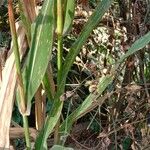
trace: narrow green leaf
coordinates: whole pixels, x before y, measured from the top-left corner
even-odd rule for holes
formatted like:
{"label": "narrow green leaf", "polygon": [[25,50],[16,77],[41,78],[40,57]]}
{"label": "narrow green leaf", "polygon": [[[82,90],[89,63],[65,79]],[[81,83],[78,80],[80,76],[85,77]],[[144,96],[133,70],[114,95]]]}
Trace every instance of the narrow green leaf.
{"label": "narrow green leaf", "polygon": [[24,81],[26,92],[26,96],[28,103],[28,107],[30,106],[31,100],[32,99],[40,84],[43,78],[46,71],[51,54],[53,41],[54,25],[54,1],[52,0],[45,0],[42,9],[34,23],[33,26],[31,46],[28,56],[27,63],[25,68],[23,72],[24,76]]}
{"label": "narrow green leaf", "polygon": [[53,130],[61,114],[62,106],[63,108],[63,103],[61,101],[57,100],[56,100],[55,104],[53,104],[52,110],[51,110],[44,126],[44,127],[38,136],[35,143],[35,149],[37,150],[41,150],[45,149],[43,150],[47,149],[47,139],[49,135]]}
{"label": "narrow green leaf", "polygon": [[48,77],[48,73],[46,72],[43,78],[43,84],[47,94],[48,99],[52,102],[53,102],[53,95],[51,90],[52,88]]}
{"label": "narrow green leaf", "polygon": [[68,33],[71,29],[74,17],[75,9],[75,0],[66,0],[66,4],[65,15],[65,20],[64,18],[65,21],[64,22],[63,35],[69,34]]}
{"label": "narrow green leaf", "polygon": [[129,56],[140,50],[146,46],[150,41],[150,32],[148,32],[148,33],[141,37],[140,39],[136,40],[128,50],[127,53],[120,58],[117,63],[120,63],[121,62]]}

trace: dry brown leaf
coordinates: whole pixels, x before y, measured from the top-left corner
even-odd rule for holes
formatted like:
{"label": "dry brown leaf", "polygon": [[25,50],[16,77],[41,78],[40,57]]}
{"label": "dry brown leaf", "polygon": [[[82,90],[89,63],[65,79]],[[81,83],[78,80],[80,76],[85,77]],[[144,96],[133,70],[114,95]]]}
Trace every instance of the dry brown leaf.
{"label": "dry brown leaf", "polygon": [[46,110],[45,105],[46,107],[46,97],[44,92],[44,94],[42,93],[43,89],[42,90],[42,85],[40,85],[35,95],[35,112],[36,124],[36,128],[37,130],[41,130],[44,124],[45,120],[45,119],[46,113],[45,115]]}
{"label": "dry brown leaf", "polygon": [[[24,128],[18,127],[12,127],[14,128],[10,128],[9,132],[10,130],[10,139],[23,138],[24,138]],[[33,128],[29,128],[30,136],[33,141],[35,141],[37,136],[37,130],[36,130]]]}
{"label": "dry brown leaf", "polygon": [[[9,131],[11,119],[12,113],[13,108],[15,91],[16,83],[16,75],[15,62],[14,55],[15,54],[11,53],[7,60],[4,68],[2,72],[2,81],[0,87],[0,121],[1,119],[0,128],[0,139],[1,137],[0,143],[0,147],[7,148],[9,148]],[[22,55],[25,51],[27,47],[25,36],[25,31],[21,25],[22,24],[16,23],[18,37],[18,41],[21,52]]]}
{"label": "dry brown leaf", "polygon": [[134,92],[140,90],[142,87],[136,84],[132,84],[128,85],[124,88],[130,92]]}
{"label": "dry brown leaf", "polygon": [[98,136],[98,138],[101,138],[108,137],[108,133],[107,135],[106,131],[101,132]]}

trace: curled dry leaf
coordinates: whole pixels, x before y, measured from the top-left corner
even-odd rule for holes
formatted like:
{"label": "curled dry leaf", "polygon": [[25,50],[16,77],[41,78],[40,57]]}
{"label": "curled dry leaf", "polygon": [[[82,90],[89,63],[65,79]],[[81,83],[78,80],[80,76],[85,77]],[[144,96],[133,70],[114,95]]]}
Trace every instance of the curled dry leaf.
{"label": "curled dry leaf", "polygon": [[98,138],[103,138],[108,136],[108,134],[104,131],[102,132],[98,135]]}
{"label": "curled dry leaf", "polygon": [[142,87],[136,84],[132,84],[128,85],[124,88],[130,92],[134,92],[140,90]]}
{"label": "curled dry leaf", "polygon": [[107,137],[105,137],[102,141],[102,149],[105,149],[103,150],[108,149],[109,146],[111,142],[109,138]]}
{"label": "curled dry leaf", "polygon": [[[15,54],[11,53],[7,60],[4,68],[2,72],[2,81],[0,87],[0,118],[1,122],[0,127],[0,139],[1,137],[0,143],[0,147],[7,148],[9,148],[9,132],[10,124],[12,113],[14,101],[14,97],[16,84],[16,80],[17,80],[16,76],[15,61],[14,55]],[[27,47],[25,36],[25,31],[20,23],[16,23],[17,32],[18,36],[18,41],[20,49],[21,55],[23,55]]]}
{"label": "curled dry leaf", "polygon": [[[9,132],[10,130],[10,139],[23,138],[24,138],[24,129],[20,127],[12,127],[14,128],[10,128]],[[30,136],[33,141],[35,141],[37,136],[37,130],[36,130],[33,128],[29,128]]]}

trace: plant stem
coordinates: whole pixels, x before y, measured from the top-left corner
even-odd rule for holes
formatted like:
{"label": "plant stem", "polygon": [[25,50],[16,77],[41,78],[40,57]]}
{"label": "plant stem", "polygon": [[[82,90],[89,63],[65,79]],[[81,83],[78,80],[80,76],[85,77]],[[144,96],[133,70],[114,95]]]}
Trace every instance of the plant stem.
{"label": "plant stem", "polygon": [[63,45],[63,39],[62,35],[63,29],[63,21],[62,6],[62,0],[57,0],[57,53],[58,51],[57,58],[57,63],[58,71],[57,80],[57,84],[59,84],[61,76],[62,66],[62,61]]}
{"label": "plant stem", "polygon": [[8,8],[9,20],[11,32],[13,44],[13,50],[15,58],[15,62],[17,74],[18,81],[17,79],[18,85],[18,87],[20,95],[20,100],[18,102],[19,108],[20,106],[20,111],[23,117],[24,126],[25,130],[25,136],[27,143],[26,143],[28,148],[30,148],[30,145],[29,130],[27,118],[27,116],[25,116],[26,111],[25,94],[24,90],[23,81],[21,70],[21,64],[20,59],[19,48],[18,44],[16,28],[15,24],[15,20],[14,16],[12,0],[9,0],[8,3]]}
{"label": "plant stem", "polygon": [[23,125],[25,134],[25,138],[27,149],[30,150],[31,149],[30,136],[29,131],[28,120],[27,116],[23,116]]}
{"label": "plant stem", "polygon": [[[59,85],[61,77],[62,67],[62,62],[63,46],[63,39],[62,35],[63,29],[63,20],[62,5],[62,0],[57,0],[57,66],[58,70],[57,75],[57,85]],[[60,123],[60,119],[59,119],[56,125],[54,135],[54,142],[55,144],[59,144],[60,139],[59,130]]]}

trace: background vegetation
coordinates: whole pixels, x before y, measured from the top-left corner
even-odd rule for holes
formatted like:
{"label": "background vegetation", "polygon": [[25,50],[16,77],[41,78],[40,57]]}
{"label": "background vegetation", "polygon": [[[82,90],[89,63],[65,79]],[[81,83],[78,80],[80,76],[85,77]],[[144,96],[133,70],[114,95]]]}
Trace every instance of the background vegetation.
{"label": "background vegetation", "polygon": [[38,0],[16,1],[8,0],[0,1],[0,121],[0,147],[5,148],[42,150],[51,148],[52,150],[67,149],[108,149],[112,150],[145,149],[150,149],[150,137],[149,133],[150,119],[149,105],[150,65],[150,47],[149,43],[150,39],[150,0],[144,0],[81,0],[77,1],[73,0],[46,0],[42,1]]}

